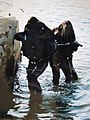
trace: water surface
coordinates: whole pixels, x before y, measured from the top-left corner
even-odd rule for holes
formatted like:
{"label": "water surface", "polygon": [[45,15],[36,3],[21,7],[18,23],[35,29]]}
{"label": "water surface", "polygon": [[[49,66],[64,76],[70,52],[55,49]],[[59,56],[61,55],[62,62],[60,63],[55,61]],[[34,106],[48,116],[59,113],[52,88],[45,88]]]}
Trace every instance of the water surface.
{"label": "water surface", "polygon": [[73,63],[79,77],[79,79],[73,83],[67,84],[64,81],[64,75],[61,70],[60,84],[57,87],[53,86],[52,81],[52,74],[50,66],[48,66],[44,73],[38,78],[39,83],[40,82],[42,89],[42,93],[41,95],[36,93],[31,94],[28,88],[28,84],[26,76],[26,69],[28,64],[28,60],[26,57],[22,57],[22,61],[19,65],[19,69],[18,69],[16,77],[12,79],[14,79],[14,85],[13,94],[18,96],[16,96],[13,100],[15,101],[15,106],[7,111],[7,115],[2,114],[3,117],[0,119],[10,119],[23,120],[21,119],[28,120],[90,120],[90,1],[88,0],[51,0],[37,0],[39,1],[33,0],[4,0],[0,0],[0,16],[9,16],[7,15],[15,16],[19,21],[19,25],[20,31],[23,31],[25,25],[27,21],[31,16],[35,16],[49,27],[52,29],[52,28],[57,26],[63,21],[68,19],[72,22],[75,32],[77,41],[79,41],[82,45],[83,43],[83,47],[78,49],[78,51],[74,54]]}

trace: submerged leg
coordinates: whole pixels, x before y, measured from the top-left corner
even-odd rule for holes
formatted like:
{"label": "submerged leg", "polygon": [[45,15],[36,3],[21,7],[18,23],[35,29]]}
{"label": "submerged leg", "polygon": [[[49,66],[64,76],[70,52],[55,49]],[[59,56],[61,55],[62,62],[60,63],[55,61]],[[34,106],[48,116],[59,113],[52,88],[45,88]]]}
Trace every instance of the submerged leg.
{"label": "submerged leg", "polygon": [[67,59],[61,56],[60,59],[60,64],[61,62],[60,67],[61,68],[65,76],[66,80],[66,82],[70,82],[72,79],[72,74],[71,69],[67,61]]}
{"label": "submerged leg", "polygon": [[58,85],[59,83],[60,73],[59,68],[60,70],[60,67],[56,65],[58,64],[57,58],[55,53],[52,58],[50,60],[50,67],[52,68],[53,80],[54,81],[52,81],[54,85]]}
{"label": "submerged leg", "polygon": [[73,56],[72,54],[71,54],[68,59],[68,61],[70,64],[72,74],[73,80],[77,80],[78,78],[78,76],[73,66],[72,60]]}
{"label": "submerged leg", "polygon": [[63,65],[62,67],[61,65],[61,68],[65,76],[66,80],[64,81],[68,82],[72,81],[72,75],[70,70],[68,66],[67,65]]}
{"label": "submerged leg", "polygon": [[58,85],[59,84],[60,72],[61,71],[57,70],[54,66],[52,69],[53,77],[53,81],[52,81],[54,85]]}
{"label": "submerged leg", "polygon": [[33,64],[30,60],[29,63],[27,71],[27,75],[29,88],[30,90],[33,89],[39,92],[43,91],[41,89],[41,88],[40,84],[37,80],[38,77],[43,73],[47,66],[48,62],[46,62],[43,60],[40,61],[36,63],[34,61]]}
{"label": "submerged leg", "polygon": [[73,80],[77,80],[78,78],[78,76],[74,68],[72,66],[72,74]]}

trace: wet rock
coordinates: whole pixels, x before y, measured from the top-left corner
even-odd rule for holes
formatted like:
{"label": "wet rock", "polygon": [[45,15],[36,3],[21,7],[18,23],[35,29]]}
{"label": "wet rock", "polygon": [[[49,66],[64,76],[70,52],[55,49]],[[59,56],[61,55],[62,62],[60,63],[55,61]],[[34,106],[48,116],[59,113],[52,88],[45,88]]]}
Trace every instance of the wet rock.
{"label": "wet rock", "polygon": [[13,97],[14,97],[11,90],[10,89],[6,80],[6,77],[9,77],[14,75],[15,73],[15,68],[17,63],[20,58],[20,44],[19,42],[14,40],[14,35],[17,31],[18,33],[18,22],[14,17],[11,17],[7,18],[0,18],[0,110],[5,110],[11,108],[13,105]]}

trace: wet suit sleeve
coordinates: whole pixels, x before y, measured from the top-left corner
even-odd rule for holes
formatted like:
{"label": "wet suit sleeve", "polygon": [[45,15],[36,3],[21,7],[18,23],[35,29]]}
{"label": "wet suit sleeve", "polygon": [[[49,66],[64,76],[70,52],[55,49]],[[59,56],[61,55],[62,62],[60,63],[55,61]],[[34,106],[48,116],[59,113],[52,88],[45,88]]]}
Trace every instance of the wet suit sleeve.
{"label": "wet suit sleeve", "polygon": [[83,46],[76,41],[75,41],[71,43],[62,44],[58,44],[57,46],[57,50],[64,51],[66,48],[68,52],[73,53],[75,51],[77,51],[79,46],[81,46],[81,47]]}
{"label": "wet suit sleeve", "polygon": [[19,41],[21,41],[25,40],[25,36],[24,32],[18,32],[20,33],[16,33],[14,36],[14,40],[15,39]]}

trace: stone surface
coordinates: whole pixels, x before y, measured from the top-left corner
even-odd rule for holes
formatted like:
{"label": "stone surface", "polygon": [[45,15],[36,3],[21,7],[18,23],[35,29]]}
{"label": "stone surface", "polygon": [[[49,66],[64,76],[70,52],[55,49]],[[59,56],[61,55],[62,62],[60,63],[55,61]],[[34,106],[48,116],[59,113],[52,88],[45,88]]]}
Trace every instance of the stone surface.
{"label": "stone surface", "polygon": [[6,77],[7,78],[14,75],[15,71],[16,64],[18,61],[20,57],[20,44],[19,42],[14,40],[14,35],[18,30],[18,22],[14,17],[11,17],[7,18],[0,18],[0,110],[5,110],[10,108],[13,104],[13,97],[14,97],[11,90],[10,89],[9,85],[8,87],[8,82],[6,81]]}

